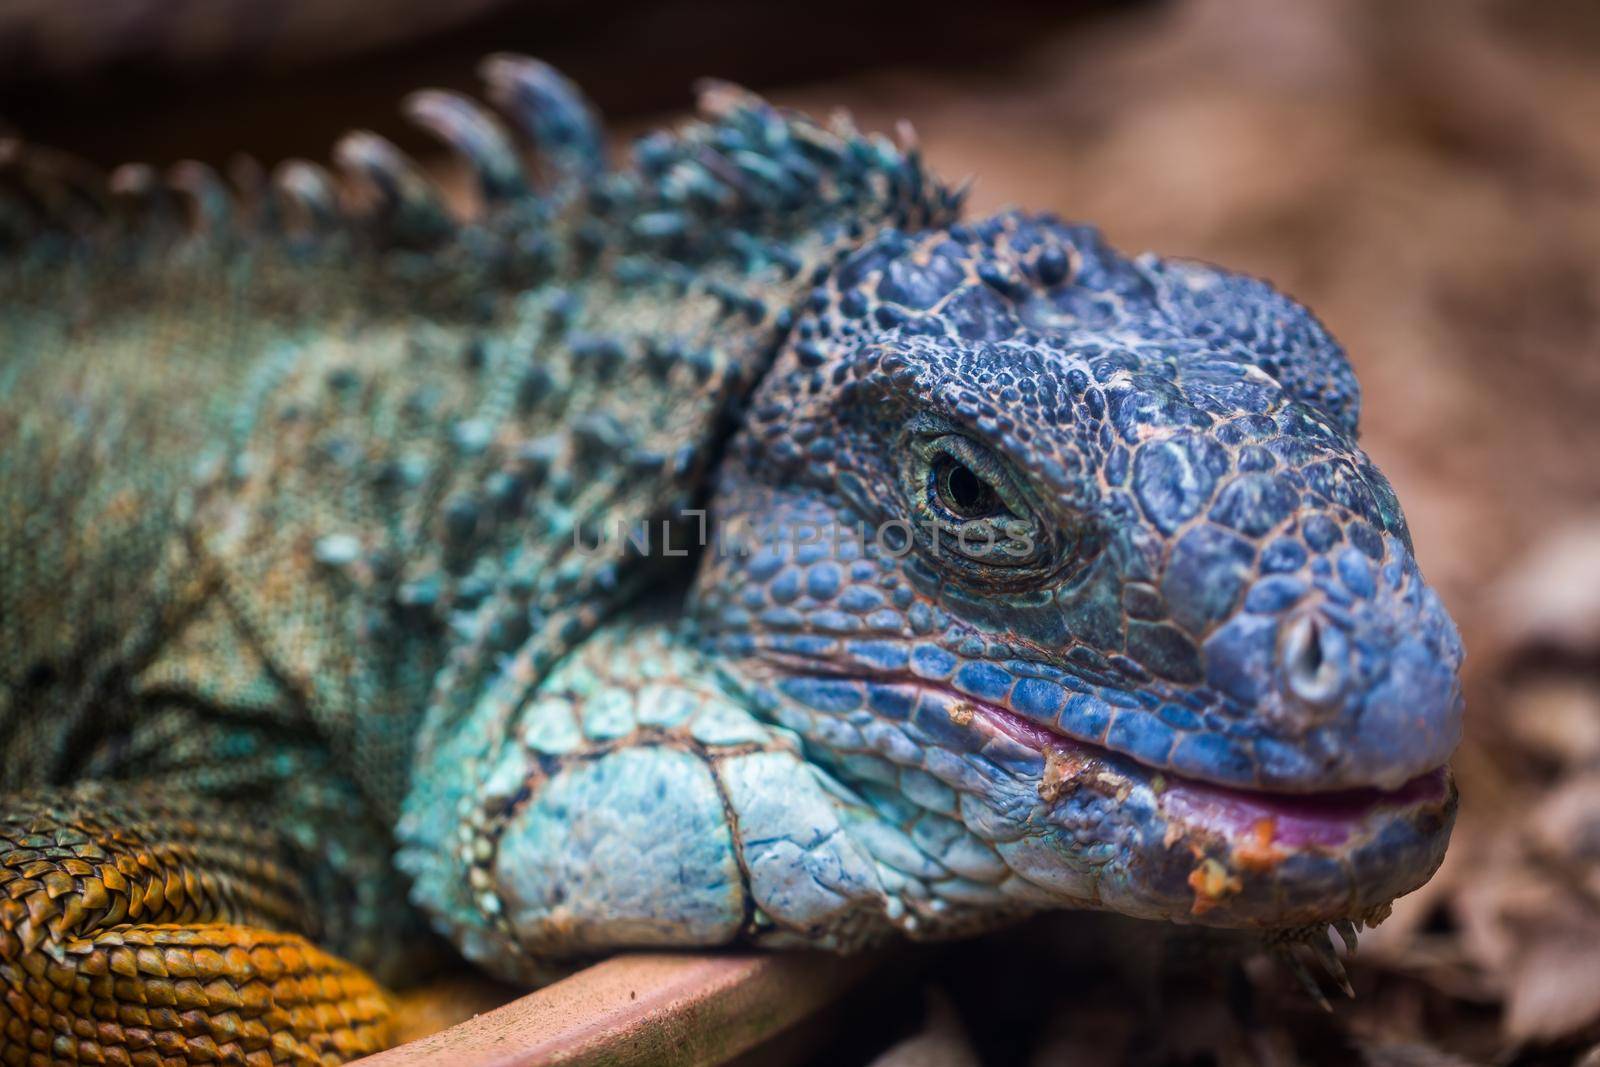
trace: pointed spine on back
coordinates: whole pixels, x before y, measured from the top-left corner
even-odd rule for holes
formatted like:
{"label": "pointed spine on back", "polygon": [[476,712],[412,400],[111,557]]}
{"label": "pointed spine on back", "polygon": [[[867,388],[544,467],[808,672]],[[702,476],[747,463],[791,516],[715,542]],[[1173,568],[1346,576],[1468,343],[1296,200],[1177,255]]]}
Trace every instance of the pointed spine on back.
{"label": "pointed spine on back", "polygon": [[490,100],[508,114],[539,151],[552,170],[551,197],[564,203],[607,170],[602,129],[596,112],[576,86],[548,65],[529,58],[499,53],[486,59],[480,68]]}
{"label": "pointed spine on back", "polygon": [[473,176],[481,209],[464,219],[453,212],[426,170],[386,139],[364,130],[345,135],[333,152],[342,180],[303,160],[280,163],[264,183],[235,168],[231,183],[201,163],[183,162],[164,173],[137,164],[116,169],[108,180],[93,167],[13,138],[0,140],[0,242],[11,249],[49,241],[90,247],[107,236],[155,246],[238,235],[262,242],[290,236],[298,246],[347,247],[351,238],[380,266],[385,249],[432,250],[441,275],[504,269],[521,278],[529,266],[549,267],[551,239],[569,250],[579,271],[603,252],[693,266],[718,260],[753,266],[793,261],[784,246],[813,234],[835,239],[880,223],[913,229],[949,221],[959,212],[961,194],[928,175],[912,138],[903,129],[900,144],[860,134],[845,116],[824,125],[775,107],[747,90],[712,80],[699,86],[700,120],[640,138],[625,169],[609,170],[596,110],[566,78],[537,60],[502,54],[486,58],[481,68],[488,96],[537,152],[532,174],[510,129],[485,108],[459,93],[425,89],[406,98],[404,113],[460,156]]}

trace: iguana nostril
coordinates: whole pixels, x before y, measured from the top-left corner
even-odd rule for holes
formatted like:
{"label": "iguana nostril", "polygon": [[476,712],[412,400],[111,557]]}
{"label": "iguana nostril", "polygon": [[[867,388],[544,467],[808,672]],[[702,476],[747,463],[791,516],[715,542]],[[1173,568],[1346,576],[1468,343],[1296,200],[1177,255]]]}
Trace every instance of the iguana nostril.
{"label": "iguana nostril", "polygon": [[1286,623],[1280,645],[1279,656],[1284,678],[1291,692],[1302,701],[1315,706],[1327,706],[1339,696],[1344,686],[1345,676],[1346,647],[1344,637],[1337,629],[1313,614],[1303,614]]}
{"label": "iguana nostril", "polygon": [[1306,627],[1306,639],[1301,643],[1300,656],[1297,666],[1312,674],[1320,670],[1324,663],[1323,652],[1320,637],[1320,628],[1313,619]]}

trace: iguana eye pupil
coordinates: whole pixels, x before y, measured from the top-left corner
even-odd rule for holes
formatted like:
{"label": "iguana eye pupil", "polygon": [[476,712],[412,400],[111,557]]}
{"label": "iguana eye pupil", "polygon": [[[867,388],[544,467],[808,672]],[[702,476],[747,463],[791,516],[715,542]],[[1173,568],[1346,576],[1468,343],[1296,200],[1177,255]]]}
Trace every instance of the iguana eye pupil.
{"label": "iguana eye pupil", "polygon": [[941,504],[955,515],[964,518],[979,518],[1005,510],[1003,503],[990,485],[969,468],[952,458],[940,466],[936,485]]}

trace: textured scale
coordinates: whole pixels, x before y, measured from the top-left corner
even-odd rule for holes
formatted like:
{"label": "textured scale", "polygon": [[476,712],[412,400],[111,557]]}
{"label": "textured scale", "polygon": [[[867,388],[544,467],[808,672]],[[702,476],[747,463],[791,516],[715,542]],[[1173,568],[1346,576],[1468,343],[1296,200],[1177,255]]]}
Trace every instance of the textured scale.
{"label": "textured scale", "polygon": [[352,132],[333,149],[338,176],[304,160],[220,177],[200,164],[98,175],[35,147],[0,142],[0,706],[0,1063],[165,1057],[337,1061],[386,1043],[391,1006],[380,988],[438,952],[422,922],[494,973],[531,982],[621,946],[854,947],[897,934],[949,937],[1047,907],[1098,906],[1153,918],[1259,928],[1316,952],[1327,924],[1374,919],[1438,864],[1455,800],[1444,764],[1459,730],[1459,643],[1420,575],[1394,494],[1355,444],[1359,393],[1343,353],[1310,314],[1263,283],[1200,265],[1119,256],[1090,229],[1019,213],[960,223],[960,196],[923,170],[915,149],[780,111],[730,85],[707,84],[700,121],[641,138],[624,164],[609,163],[593,110],[559,74],[532,60],[496,55],[483,68],[495,114],[456,93],[414,93],[405,113],[462,157],[476,183],[472,218],[456,218],[418,165],[374,133]]}

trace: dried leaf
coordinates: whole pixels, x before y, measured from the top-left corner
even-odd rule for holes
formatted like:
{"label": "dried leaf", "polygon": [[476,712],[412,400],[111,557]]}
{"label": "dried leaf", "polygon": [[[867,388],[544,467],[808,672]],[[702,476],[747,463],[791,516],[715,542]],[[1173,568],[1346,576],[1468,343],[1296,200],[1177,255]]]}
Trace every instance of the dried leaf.
{"label": "dried leaf", "polygon": [[1583,654],[1600,648],[1600,517],[1591,516],[1566,523],[1532,545],[1520,561],[1497,585],[1490,599],[1493,605],[1490,614],[1503,647],[1517,648],[1545,644]]}
{"label": "dried leaf", "polygon": [[1600,681],[1573,673],[1539,675],[1518,686],[1506,702],[1502,721],[1511,738],[1520,746],[1541,757],[1559,765],[1580,766],[1600,759]]}
{"label": "dried leaf", "polygon": [[1503,1025],[1507,1037],[1515,1042],[1549,1041],[1572,1035],[1600,1018],[1600,921],[1546,922],[1539,930],[1531,931],[1508,971],[1506,1013]]}

